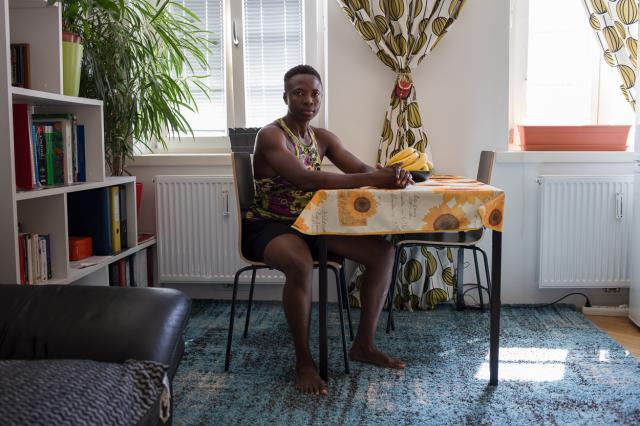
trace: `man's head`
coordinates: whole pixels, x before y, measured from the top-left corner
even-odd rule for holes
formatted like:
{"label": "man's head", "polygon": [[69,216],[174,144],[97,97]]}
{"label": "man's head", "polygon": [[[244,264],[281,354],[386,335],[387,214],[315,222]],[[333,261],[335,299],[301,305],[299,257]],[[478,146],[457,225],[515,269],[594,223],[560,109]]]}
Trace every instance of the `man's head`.
{"label": "man's head", "polygon": [[322,81],[320,75],[316,69],[309,65],[298,65],[293,67],[286,72],[284,76],[284,85],[285,93],[287,90],[287,86],[291,78],[297,75],[303,74],[315,76],[322,87]]}
{"label": "man's head", "polygon": [[314,68],[308,65],[298,65],[286,72],[284,78],[284,89],[283,98],[288,107],[289,114],[303,121],[310,121],[318,113],[321,103],[323,87],[320,75]]}

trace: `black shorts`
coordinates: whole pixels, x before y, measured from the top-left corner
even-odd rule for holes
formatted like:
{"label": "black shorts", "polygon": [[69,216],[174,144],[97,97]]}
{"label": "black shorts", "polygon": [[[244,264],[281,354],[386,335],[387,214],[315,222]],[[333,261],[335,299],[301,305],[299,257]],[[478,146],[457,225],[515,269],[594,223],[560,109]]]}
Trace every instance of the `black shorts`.
{"label": "black shorts", "polygon": [[279,235],[288,234],[294,234],[301,238],[308,246],[314,259],[317,259],[318,247],[319,242],[317,236],[303,234],[297,230],[291,227],[292,223],[279,221],[273,221],[262,220],[258,221],[243,221],[242,242],[242,250],[245,256],[251,260],[260,261],[264,261],[264,251],[269,242]]}

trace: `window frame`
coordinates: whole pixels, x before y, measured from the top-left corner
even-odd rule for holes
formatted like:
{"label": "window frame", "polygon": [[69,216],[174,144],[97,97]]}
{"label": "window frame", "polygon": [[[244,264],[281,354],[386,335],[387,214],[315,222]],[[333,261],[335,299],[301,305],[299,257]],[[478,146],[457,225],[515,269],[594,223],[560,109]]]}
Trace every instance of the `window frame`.
{"label": "window frame", "polygon": [[[227,127],[244,127],[245,120],[244,49],[244,1],[230,0],[224,0],[223,6],[224,20],[224,54],[225,94],[227,114]],[[303,6],[303,33],[304,52],[303,61],[317,69],[324,81],[326,73],[324,56],[326,41],[326,0],[302,0]],[[166,151],[158,142],[150,144],[152,154],[206,154],[227,153],[231,151],[229,138],[226,130],[223,135],[209,136],[197,136],[167,137],[167,147]],[[312,123],[324,127],[326,117],[324,106]],[[235,22],[236,36],[240,42],[238,46],[233,46],[233,26]]]}

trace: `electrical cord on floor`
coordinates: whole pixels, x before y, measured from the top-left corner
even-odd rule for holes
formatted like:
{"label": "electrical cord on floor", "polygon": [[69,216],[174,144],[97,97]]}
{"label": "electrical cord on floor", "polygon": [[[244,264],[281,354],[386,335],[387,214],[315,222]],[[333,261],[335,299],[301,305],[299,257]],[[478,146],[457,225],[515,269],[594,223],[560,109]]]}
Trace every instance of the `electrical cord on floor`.
{"label": "electrical cord on floor", "polygon": [[[586,298],[585,307],[592,307],[590,300],[586,294],[578,292],[572,292],[560,298],[553,302],[539,306],[541,307],[545,307],[553,305],[566,298],[573,295],[580,295]],[[464,284],[462,288],[469,286],[473,286],[473,288],[470,288],[464,291],[463,294],[464,295],[475,288],[477,288],[477,284]],[[484,291],[488,293],[487,287],[481,286]],[[479,303],[475,299],[471,298],[475,301],[473,302]]]}
{"label": "electrical cord on floor", "polygon": [[586,294],[578,292],[573,292],[568,294],[553,302],[539,306],[541,307],[545,307],[553,305],[558,302],[572,295],[580,295],[585,297],[586,301],[584,306],[588,307],[592,306],[588,297]]}

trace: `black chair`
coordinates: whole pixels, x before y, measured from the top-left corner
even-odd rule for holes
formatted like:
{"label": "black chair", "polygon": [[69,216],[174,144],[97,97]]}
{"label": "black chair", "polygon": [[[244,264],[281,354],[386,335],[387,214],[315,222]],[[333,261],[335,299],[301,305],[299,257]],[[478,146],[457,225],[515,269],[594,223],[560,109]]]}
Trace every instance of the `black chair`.
{"label": "black chair", "polygon": [[[428,246],[438,248],[457,248],[458,252],[456,268],[456,276],[460,278],[464,267],[464,249],[473,251],[480,309],[484,312],[483,289],[491,298],[490,289],[490,276],[487,256],[484,250],[476,245],[481,239],[483,235],[483,229],[468,231],[463,231],[455,233],[431,233],[411,235],[396,243],[394,263],[390,288],[388,295],[388,317],[386,331],[388,333],[395,328],[392,315],[398,267],[401,252],[406,248],[421,246]],[[486,184],[490,183],[496,153],[492,151],[482,151],[478,167],[477,180]],[[458,309],[464,309],[464,290],[462,280],[459,279],[456,288],[456,304]],[[478,250],[483,256],[487,287],[482,287],[481,282],[477,254]]]}
{"label": "black chair", "polygon": [[[225,362],[225,371],[229,370],[235,313],[235,306],[237,298],[238,283],[240,274],[246,271],[252,271],[252,275],[243,337],[247,338],[255,282],[256,270],[261,269],[271,269],[266,263],[249,258],[242,251],[242,214],[252,205],[255,194],[251,156],[248,152],[233,152],[232,157],[232,166],[236,196],[237,214],[239,231],[238,247],[240,258],[249,265],[238,270],[235,275],[232,298]],[[326,266],[335,273],[337,290],[345,368],[345,372],[349,375],[349,364],[344,327],[343,308],[346,304],[351,340],[353,340],[353,334],[349,304],[344,298],[347,293],[346,288],[346,282],[343,265],[343,259],[330,256]],[[318,267],[318,262],[314,262],[314,267]]]}

